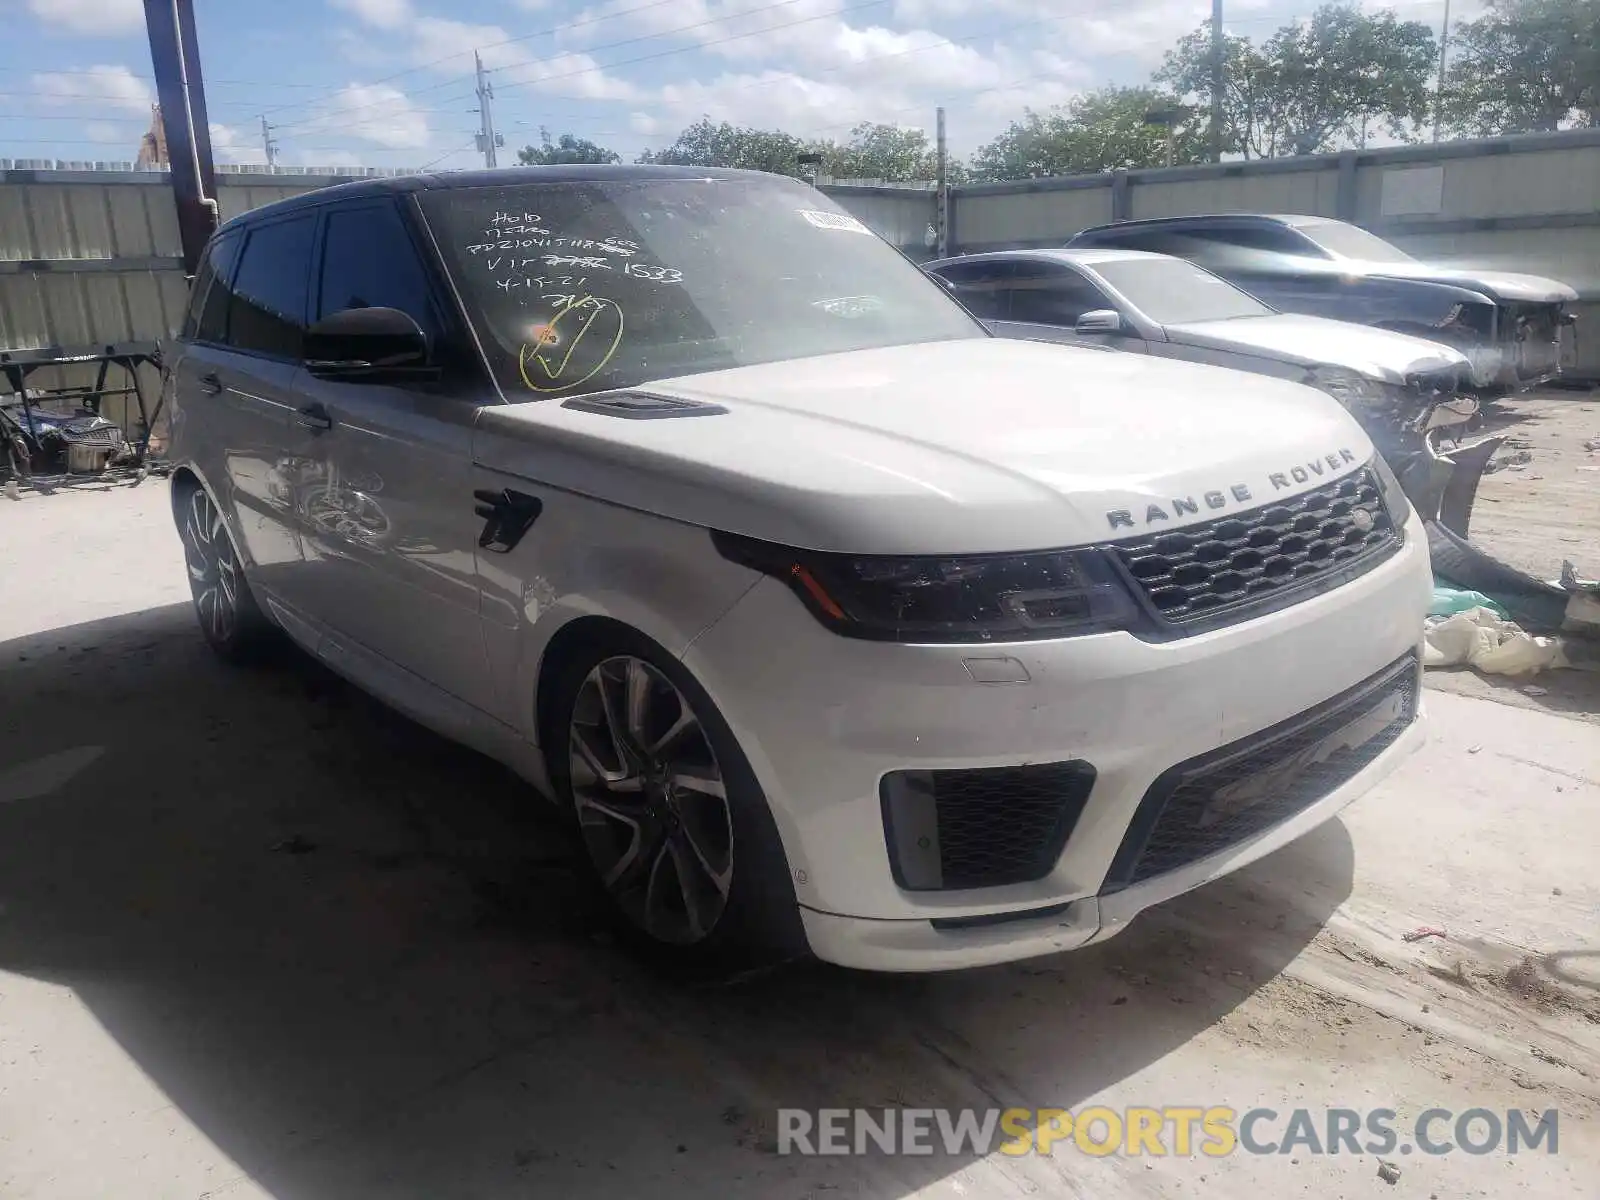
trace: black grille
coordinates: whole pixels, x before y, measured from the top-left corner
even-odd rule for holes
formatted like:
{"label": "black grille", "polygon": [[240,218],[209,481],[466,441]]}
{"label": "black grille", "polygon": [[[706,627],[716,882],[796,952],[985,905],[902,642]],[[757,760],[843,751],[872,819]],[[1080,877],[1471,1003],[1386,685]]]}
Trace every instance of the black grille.
{"label": "black grille", "polygon": [[897,885],[913,891],[972,889],[1027,882],[1042,878],[1052,870],[1087,800],[1095,779],[1094,767],[1084,761],[959,770],[899,771],[885,776],[880,789],[887,844]]}
{"label": "black grille", "polygon": [[1370,469],[1363,469],[1338,481],[1286,500],[1182,529],[1115,543],[1110,547],[1162,621],[1179,626],[1236,619],[1295,602],[1304,589],[1326,590],[1370,569],[1400,546],[1400,540],[1383,503],[1378,482]]}
{"label": "black grille", "polygon": [[1174,767],[1162,775],[1145,794],[1102,890],[1108,892],[1178,869],[1264,831],[1302,811],[1354,776],[1388,748],[1416,717],[1420,670],[1415,654],[1409,656],[1338,697],[1267,730]]}

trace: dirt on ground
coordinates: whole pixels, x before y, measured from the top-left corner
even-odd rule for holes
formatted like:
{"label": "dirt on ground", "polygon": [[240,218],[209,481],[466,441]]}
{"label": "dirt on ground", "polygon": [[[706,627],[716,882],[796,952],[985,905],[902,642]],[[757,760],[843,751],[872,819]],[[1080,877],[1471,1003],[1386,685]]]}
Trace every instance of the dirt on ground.
{"label": "dirt on ground", "polygon": [[[498,766],[419,730],[293,651],[256,670],[223,667],[197,636],[163,483],[0,504],[0,1014],[0,1195],[12,1200],[223,1198],[309,1200],[728,1195],[785,1199],[941,1197],[1217,1198],[1496,1197],[1596,1200],[1600,1112],[1600,765],[1589,725],[1446,694],[1432,697],[1427,744],[1390,779],[1334,821],[1253,867],[1143,915],[1119,938],[1081,952],[993,969],[924,977],[876,976],[805,964],[744,980],[689,979],[649,969],[622,949],[588,887],[568,826]],[[779,1107],[1082,1107],[1089,1104],[1298,1108],[1394,1109],[1402,1136],[1423,1109],[1559,1112],[1559,1153],[1170,1155],[1094,1157],[1063,1146],[1050,1156],[802,1158],[775,1153]]]}

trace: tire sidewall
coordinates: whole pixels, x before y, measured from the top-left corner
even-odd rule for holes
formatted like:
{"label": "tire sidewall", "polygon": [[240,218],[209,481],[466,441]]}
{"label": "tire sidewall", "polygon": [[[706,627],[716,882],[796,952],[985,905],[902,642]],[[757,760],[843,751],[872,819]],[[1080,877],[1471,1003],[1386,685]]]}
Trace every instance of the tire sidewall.
{"label": "tire sidewall", "polygon": [[619,627],[589,641],[562,666],[549,730],[551,743],[544,752],[552,787],[566,820],[575,831],[578,824],[567,745],[570,725],[580,687],[592,669],[605,659],[625,655],[640,659],[659,671],[689,701],[714,753],[725,785],[732,827],[733,871],[727,904],[713,932],[691,946],[672,945],[653,938],[627,918],[606,891],[580,835],[577,849],[592,887],[603,897],[605,911],[621,937],[646,959],[668,970],[726,970],[768,965],[805,955],[807,948],[788,863],[767,799],[746,757],[712,699],[677,659],[643,635]]}

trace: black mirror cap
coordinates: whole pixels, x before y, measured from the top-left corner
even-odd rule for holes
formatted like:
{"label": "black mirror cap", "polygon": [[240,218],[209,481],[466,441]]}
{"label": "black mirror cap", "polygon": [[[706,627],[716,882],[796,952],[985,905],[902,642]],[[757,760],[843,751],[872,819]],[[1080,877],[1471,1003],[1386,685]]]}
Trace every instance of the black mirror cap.
{"label": "black mirror cap", "polygon": [[413,317],[397,309],[381,307],[348,308],[328,316],[308,327],[304,341],[304,355],[309,370],[318,375],[363,376],[396,371],[412,371],[429,366],[428,338]]}

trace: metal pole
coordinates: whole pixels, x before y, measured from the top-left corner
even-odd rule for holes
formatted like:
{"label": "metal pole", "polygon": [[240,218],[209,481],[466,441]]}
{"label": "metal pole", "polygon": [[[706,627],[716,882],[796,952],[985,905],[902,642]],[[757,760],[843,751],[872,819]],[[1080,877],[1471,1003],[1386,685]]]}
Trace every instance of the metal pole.
{"label": "metal pole", "polygon": [[486,166],[491,169],[497,167],[496,142],[491,110],[492,87],[484,68],[479,54],[475,50],[475,59],[480,118],[480,130],[479,139]]}
{"label": "metal pole", "polygon": [[936,109],[936,237],[935,254],[942,259],[948,252],[948,163],[945,109],[941,106]]}
{"label": "metal pole", "polygon": [[173,192],[186,271],[193,274],[205,245],[218,222],[213,162],[192,0],[144,0],[147,30],[171,172]]}
{"label": "metal pole", "polygon": [[1450,25],[1450,0],[1445,0],[1443,22],[1441,32],[1439,62],[1435,98],[1435,115],[1432,133],[1432,142],[1439,142],[1444,89],[1446,73]]}
{"label": "metal pole", "polygon": [[1213,162],[1220,162],[1222,158],[1224,110],[1225,66],[1223,24],[1223,0],[1212,0],[1211,31],[1211,103],[1210,128],[1211,158]]}
{"label": "metal pole", "polygon": [[268,167],[271,169],[276,167],[277,144],[271,135],[271,127],[263,114],[260,118],[261,133]]}

